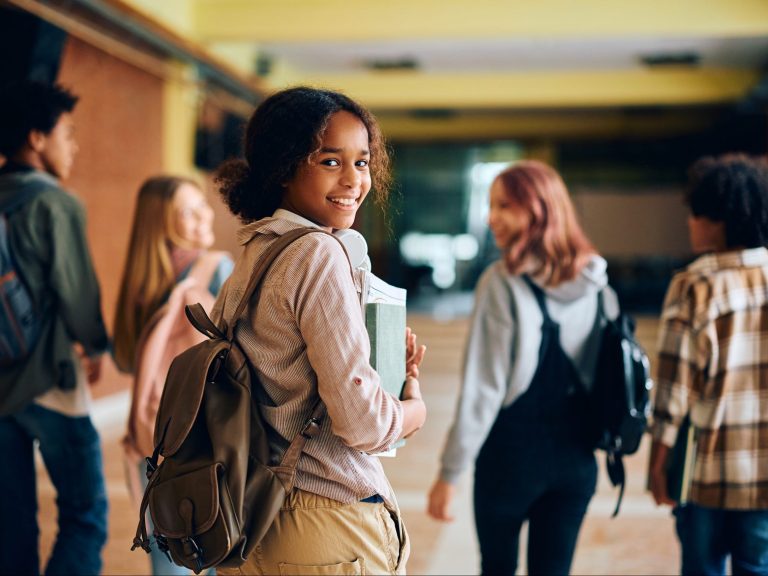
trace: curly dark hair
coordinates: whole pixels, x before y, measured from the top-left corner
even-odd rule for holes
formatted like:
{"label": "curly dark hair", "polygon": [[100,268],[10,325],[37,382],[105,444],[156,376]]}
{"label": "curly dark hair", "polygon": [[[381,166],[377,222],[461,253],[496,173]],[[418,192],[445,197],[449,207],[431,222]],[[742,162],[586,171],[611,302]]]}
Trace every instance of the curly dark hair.
{"label": "curly dark hair", "polygon": [[728,248],[754,248],[768,245],[768,162],[765,158],[751,157],[744,154],[731,153],[717,157],[704,157],[694,163],[689,172],[689,183],[685,199],[693,215],[725,224],[726,242]]}
{"label": "curly dark hair", "polygon": [[0,149],[0,153],[8,158],[16,154],[24,145],[30,133],[35,129],[47,135],[53,130],[62,114],[72,112],[78,100],[76,96],[58,84],[50,84],[34,81],[23,81],[6,84],[0,90]]}
{"label": "curly dark hair", "polygon": [[367,129],[370,152],[370,169],[374,200],[382,207],[386,205],[391,183],[389,154],[377,121],[369,111],[349,97],[334,91],[300,86],[279,91],[265,100],[256,108],[247,125],[244,138],[244,158],[226,161],[219,169],[215,180],[222,196],[231,211],[246,223],[271,215],[282,203],[286,183],[294,176],[300,164],[307,161],[318,148],[330,117],[336,112],[347,111],[358,117]]}

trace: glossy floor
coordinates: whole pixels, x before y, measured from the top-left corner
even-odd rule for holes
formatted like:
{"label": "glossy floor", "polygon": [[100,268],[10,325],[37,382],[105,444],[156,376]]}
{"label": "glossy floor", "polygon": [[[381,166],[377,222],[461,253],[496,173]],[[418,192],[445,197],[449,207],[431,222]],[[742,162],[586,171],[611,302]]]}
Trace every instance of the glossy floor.
{"label": "glossy floor", "polygon": [[[409,322],[428,349],[422,369],[422,386],[429,412],[427,424],[394,458],[385,460],[385,466],[398,497],[412,541],[412,553],[408,568],[409,574],[477,574],[479,564],[471,510],[471,484],[470,473],[460,482],[455,522],[448,524],[433,522],[425,513],[426,494],[436,474],[440,449],[454,410],[459,384],[459,367],[467,324],[466,318],[451,318],[450,307],[436,313],[409,316]],[[669,508],[656,508],[644,489],[648,445],[643,445],[640,452],[628,460],[628,483],[620,516],[610,519],[617,493],[607,481],[602,461],[600,484],[582,531],[573,567],[573,574],[678,574],[678,548]],[[110,537],[104,552],[104,574],[148,574],[148,559],[142,551],[130,552],[130,546],[136,526],[137,514],[125,488],[122,453],[119,442],[124,430],[128,404],[127,394],[121,393],[96,401],[95,420],[102,436],[110,504]],[[54,494],[44,470],[39,467],[41,542],[44,557],[49,552],[56,530]],[[638,331],[640,337],[652,353],[656,327],[654,319],[640,319]]]}

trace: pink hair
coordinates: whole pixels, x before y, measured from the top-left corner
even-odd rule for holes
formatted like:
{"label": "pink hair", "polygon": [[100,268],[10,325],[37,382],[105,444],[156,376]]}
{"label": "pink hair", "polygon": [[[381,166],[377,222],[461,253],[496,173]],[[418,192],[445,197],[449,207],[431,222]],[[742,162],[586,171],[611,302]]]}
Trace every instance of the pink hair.
{"label": "pink hair", "polygon": [[[539,161],[527,160],[518,163],[502,172],[497,178],[508,200],[512,205],[511,210],[518,210],[526,216],[528,227],[511,242],[504,255],[506,265],[510,273],[528,272],[535,276],[543,276],[547,285],[555,286],[578,276],[588,259],[596,250],[584,233],[579,223],[565,184],[559,174],[551,167]],[[536,266],[533,270],[524,268],[532,263]]]}

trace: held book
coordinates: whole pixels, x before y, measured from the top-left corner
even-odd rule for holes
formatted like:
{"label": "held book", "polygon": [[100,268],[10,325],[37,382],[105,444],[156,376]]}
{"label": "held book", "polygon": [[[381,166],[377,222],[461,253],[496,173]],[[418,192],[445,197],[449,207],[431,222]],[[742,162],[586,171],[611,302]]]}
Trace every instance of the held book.
{"label": "held book", "polygon": [[[390,285],[369,272],[365,275],[367,287],[364,302],[364,315],[371,346],[370,364],[379,373],[381,385],[386,391],[399,398],[405,381],[406,373],[405,367],[406,353],[405,331],[406,327],[406,290]],[[379,456],[395,456],[395,450],[406,442],[401,440]]]}
{"label": "held book", "polygon": [[689,493],[691,485],[697,447],[695,428],[690,421],[690,416],[686,415],[679,429],[675,444],[669,454],[667,462],[667,488],[669,496],[681,506],[689,500]]}

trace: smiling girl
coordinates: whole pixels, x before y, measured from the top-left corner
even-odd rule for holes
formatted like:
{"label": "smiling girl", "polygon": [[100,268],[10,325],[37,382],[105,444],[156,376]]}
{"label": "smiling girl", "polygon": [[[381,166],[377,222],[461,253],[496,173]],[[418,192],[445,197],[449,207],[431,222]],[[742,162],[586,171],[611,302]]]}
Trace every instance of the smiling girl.
{"label": "smiling girl", "polygon": [[[298,462],[295,485],[271,528],[241,569],[243,573],[286,574],[403,574],[410,549],[395,498],[377,455],[423,426],[426,412],[416,377],[424,351],[410,334],[407,339],[406,384],[400,399],[386,393],[379,384],[379,376],[369,365],[370,347],[360,303],[364,271],[352,270],[343,246],[329,234],[308,234],[295,241],[277,257],[241,319],[231,317],[262,255],[279,236],[301,227],[315,227],[331,232],[349,228],[372,187],[379,204],[386,200],[389,181],[389,160],[377,122],[367,110],[341,93],[301,87],[280,91],[261,103],[246,128],[244,160],[227,163],[220,172],[221,193],[233,213],[247,224],[238,232],[243,249],[232,276],[216,302],[211,318],[220,326],[240,320],[235,336],[262,385],[253,394],[270,436],[271,464],[279,463],[288,444],[300,430],[319,397],[328,409],[317,436],[308,441]],[[221,575],[241,573],[237,570],[219,569]]]}
{"label": "smiling girl", "polygon": [[606,261],[600,257],[582,230],[563,180],[553,168],[539,161],[522,161],[503,171],[491,185],[488,224],[502,257],[486,269],[477,284],[474,310],[465,355],[462,390],[455,418],[442,455],[440,474],[429,495],[428,513],[437,520],[453,520],[450,510],[459,476],[475,461],[474,508],[483,574],[516,574],[520,532],[523,522],[528,522],[527,574],[561,575],[569,572],[580,527],[596,486],[597,468],[590,439],[586,437],[588,417],[585,394],[592,382],[600,339],[597,293],[604,292],[607,315],[612,318],[618,313],[616,297],[607,285]]}

